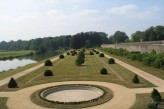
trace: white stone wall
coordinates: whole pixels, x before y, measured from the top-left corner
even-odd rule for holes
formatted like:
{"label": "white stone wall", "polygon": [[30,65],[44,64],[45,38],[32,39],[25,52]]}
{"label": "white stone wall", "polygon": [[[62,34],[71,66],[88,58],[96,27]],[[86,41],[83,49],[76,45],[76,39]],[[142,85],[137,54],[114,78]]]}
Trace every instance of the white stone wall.
{"label": "white stone wall", "polygon": [[164,52],[164,41],[150,41],[148,42],[141,42],[131,43],[127,43],[113,44],[105,44],[101,45],[101,47],[106,48],[118,48],[116,49],[120,48],[127,49],[129,51],[133,51],[148,52],[152,52],[150,51],[154,50],[158,53],[160,53]]}

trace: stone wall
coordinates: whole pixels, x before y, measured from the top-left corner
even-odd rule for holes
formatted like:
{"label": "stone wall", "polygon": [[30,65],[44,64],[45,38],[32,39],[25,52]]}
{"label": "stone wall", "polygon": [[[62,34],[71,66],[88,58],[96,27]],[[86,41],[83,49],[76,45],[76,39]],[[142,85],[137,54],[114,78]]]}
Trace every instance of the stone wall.
{"label": "stone wall", "polygon": [[142,42],[131,43],[127,43],[113,44],[105,44],[101,45],[101,47],[106,48],[118,48],[116,49],[120,48],[127,49],[129,51],[133,51],[148,52],[152,52],[150,51],[154,50],[158,53],[164,52],[164,40],[162,41],[156,41]]}

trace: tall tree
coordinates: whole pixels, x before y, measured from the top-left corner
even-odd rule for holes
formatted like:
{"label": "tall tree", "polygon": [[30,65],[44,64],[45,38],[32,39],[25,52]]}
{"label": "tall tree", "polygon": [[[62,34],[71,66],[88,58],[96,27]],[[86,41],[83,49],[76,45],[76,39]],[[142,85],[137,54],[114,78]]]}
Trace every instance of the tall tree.
{"label": "tall tree", "polygon": [[140,42],[142,40],[143,34],[141,31],[137,31],[134,33],[132,33],[131,38],[132,42]]}
{"label": "tall tree", "polygon": [[108,39],[113,43],[119,43],[126,42],[124,41],[130,38],[126,35],[126,33],[125,32],[117,31],[113,34],[115,35],[113,35]]}

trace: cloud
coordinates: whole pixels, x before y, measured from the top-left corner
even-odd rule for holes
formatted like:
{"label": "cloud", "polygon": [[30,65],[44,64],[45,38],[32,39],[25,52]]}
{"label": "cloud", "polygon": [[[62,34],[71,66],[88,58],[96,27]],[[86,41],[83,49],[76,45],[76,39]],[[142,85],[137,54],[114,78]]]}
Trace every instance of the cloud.
{"label": "cloud", "polygon": [[135,5],[124,5],[126,6],[114,7],[107,10],[107,13],[111,15],[123,15],[132,14],[132,13],[137,11],[138,9],[139,8]]}
{"label": "cloud", "polygon": [[114,7],[106,10],[106,13],[111,16],[121,16],[123,17],[136,19],[141,20],[146,20],[150,19],[149,20],[158,18],[158,14],[159,16],[158,12],[160,12],[160,8],[161,10],[160,6],[154,5],[156,6],[152,6],[148,8],[147,8],[144,10],[140,10],[140,8],[136,5],[130,4],[132,5],[126,5],[118,7]]}

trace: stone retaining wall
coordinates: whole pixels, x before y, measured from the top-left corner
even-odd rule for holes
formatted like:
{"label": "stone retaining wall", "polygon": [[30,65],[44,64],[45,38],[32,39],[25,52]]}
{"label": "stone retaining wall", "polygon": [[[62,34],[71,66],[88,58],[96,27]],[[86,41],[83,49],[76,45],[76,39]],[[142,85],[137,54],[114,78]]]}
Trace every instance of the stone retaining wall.
{"label": "stone retaining wall", "polygon": [[147,42],[141,42],[131,43],[127,43],[113,44],[104,44],[100,46],[103,48],[118,48],[116,49],[120,48],[127,49],[129,51],[133,51],[148,52],[152,52],[150,51],[154,50],[158,53],[160,53],[164,52],[164,41],[151,41]]}

